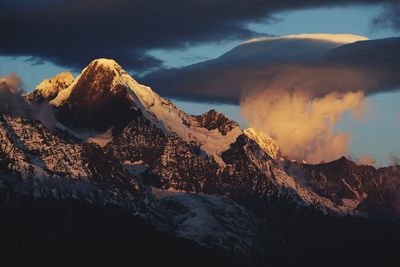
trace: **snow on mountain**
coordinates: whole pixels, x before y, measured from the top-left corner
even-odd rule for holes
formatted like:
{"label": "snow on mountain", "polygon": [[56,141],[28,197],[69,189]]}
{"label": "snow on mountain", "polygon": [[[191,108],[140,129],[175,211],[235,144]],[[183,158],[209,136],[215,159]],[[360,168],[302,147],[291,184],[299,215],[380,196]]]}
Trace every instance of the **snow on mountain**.
{"label": "snow on mountain", "polygon": [[[54,106],[62,109],[64,105],[70,108],[75,105],[74,101],[85,101],[80,106],[85,105],[90,108],[90,105],[99,105],[103,99],[104,95],[111,97],[124,95],[131,108],[140,110],[143,116],[168,135],[177,135],[185,141],[194,145],[198,146],[209,155],[213,155],[220,164],[224,165],[219,156],[221,152],[229,148],[229,145],[235,141],[242,131],[236,123],[232,123],[222,119],[222,116],[214,113],[210,113],[216,120],[220,120],[221,125],[214,127],[207,127],[199,117],[189,115],[176,107],[172,102],[161,97],[149,87],[142,85],[137,82],[113,60],[105,59],[97,59],[90,63],[67,89],[60,92],[57,97],[50,102]],[[225,129],[223,122],[230,124]],[[90,94],[86,91],[93,90]],[[79,92],[85,90],[86,93]],[[81,116],[77,112],[76,116]]]}
{"label": "snow on mountain", "polygon": [[32,102],[39,103],[45,100],[49,101],[53,99],[57,96],[59,92],[65,89],[72,83],[74,79],[73,75],[69,72],[63,72],[43,81],[38,85],[34,91],[30,93],[26,96],[28,100]]}
{"label": "snow on mountain", "polygon": [[245,130],[244,129],[244,134],[257,143],[261,148],[263,150],[272,158],[276,160],[280,152],[278,144],[277,143],[274,139],[262,132],[253,128],[249,128]]}
{"label": "snow on mountain", "polygon": [[78,139],[66,132],[56,128],[51,132],[42,124],[38,121],[34,121],[27,119],[0,114],[0,139],[2,146],[2,150],[10,151],[6,156],[10,164],[4,167],[6,171],[23,178],[42,178],[47,177],[58,178],[62,177],[80,180],[85,180],[94,178],[98,179],[119,179],[128,176],[124,171],[121,164],[115,159],[106,154],[96,145],[83,143]]}
{"label": "snow on mountain", "polygon": [[146,173],[142,175],[144,184],[156,186],[167,189],[173,188],[190,192],[202,192],[205,181],[215,176],[218,168],[215,163],[211,159],[201,155],[199,149],[192,146],[175,135],[167,135],[160,129],[156,127],[143,117],[138,117],[130,122],[104,149],[118,158],[123,162],[128,164],[128,169],[139,167],[128,163],[140,163],[144,168],[146,165]]}
{"label": "snow on mountain", "polygon": [[171,190],[163,190],[152,187],[152,192],[157,200],[160,201],[166,210],[174,206],[174,217],[177,227],[177,236],[193,240],[205,246],[212,247],[218,247],[230,252],[244,254],[250,257],[260,251],[260,234],[258,225],[260,222],[256,220],[252,213],[248,210],[225,197],[201,194],[188,193]]}
{"label": "snow on mountain", "polygon": [[[243,134],[237,140],[227,151],[223,152],[222,157],[227,166],[221,174],[222,177],[211,186],[211,192],[216,188],[222,192],[227,193],[234,199],[241,203],[245,203],[250,200],[258,202],[262,206],[269,202],[275,204],[280,203],[284,205],[290,205],[299,209],[312,206],[322,213],[335,212],[340,215],[345,214],[333,201],[323,196],[316,194],[302,177],[294,172],[295,165],[290,171],[269,156],[254,140]],[[297,171],[301,172],[300,166]]]}
{"label": "snow on mountain", "polygon": [[[258,253],[262,253],[259,246],[261,240],[259,230],[263,227],[251,211],[227,198],[182,192],[176,195],[166,191],[162,198],[161,193],[156,193],[155,197],[136,179],[137,169],[132,177],[119,161],[97,145],[85,143],[66,132],[56,127],[50,132],[40,122],[27,119],[0,114],[0,195],[6,190],[6,196],[15,195],[26,200],[32,197],[36,201],[47,201],[55,204],[62,200],[67,201],[74,200],[80,203],[88,202],[94,206],[98,205],[103,206],[109,205],[122,208],[131,216],[136,216],[154,226],[160,231],[174,238],[183,238],[187,240],[191,240],[204,247],[221,249],[226,252],[250,258]],[[162,135],[168,139],[177,141],[167,148],[175,149],[187,144],[177,137]],[[143,161],[136,162],[123,162],[130,167],[143,166]],[[178,161],[178,166],[174,165],[174,170],[179,172],[187,170],[181,169]],[[155,131],[163,132],[158,127],[150,127]],[[146,142],[154,142],[149,135]],[[194,155],[188,155],[195,160]],[[0,199],[6,199],[2,194]],[[151,123],[142,118],[147,124]],[[168,165],[164,170],[169,170]],[[191,181],[192,185],[197,181]]]}

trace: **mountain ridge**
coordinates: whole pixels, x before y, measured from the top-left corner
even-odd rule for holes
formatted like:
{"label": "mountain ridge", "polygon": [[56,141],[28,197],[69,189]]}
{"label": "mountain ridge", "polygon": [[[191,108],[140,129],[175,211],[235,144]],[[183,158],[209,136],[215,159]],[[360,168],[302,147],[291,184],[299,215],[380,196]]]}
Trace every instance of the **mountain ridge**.
{"label": "mountain ridge", "polygon": [[[304,164],[285,158],[272,138],[254,129],[242,130],[238,124],[214,110],[195,116],[187,114],[146,86],[139,84],[113,60],[101,59],[92,62],[65,88],[58,91],[58,96],[48,94],[48,99],[39,99],[52,105],[57,122],[51,130],[38,121],[2,113],[0,119],[0,163],[0,202],[8,203],[10,194],[17,207],[23,198],[30,203],[35,199],[51,206],[61,202],[68,206],[71,200],[78,202],[78,207],[86,207],[87,202],[95,207],[93,216],[103,216],[102,206],[121,209],[130,218],[138,218],[175,242],[180,238],[221,255],[237,256],[252,265],[277,257],[281,260],[291,254],[288,250],[294,251],[296,259],[302,257],[300,252],[328,256],[319,246],[331,247],[319,239],[321,235],[312,230],[322,228],[328,234],[331,226],[337,229],[356,226],[367,230],[375,220],[398,220],[399,170],[396,166],[378,169],[358,165],[344,157],[332,162],[316,164]],[[331,237],[333,246],[346,248],[346,237],[343,232]],[[96,137],[84,134],[105,129],[102,146],[93,143]],[[298,237],[303,240],[319,240],[305,244],[298,243]],[[36,98],[26,98],[35,104]],[[306,228],[309,224],[314,225],[313,229]],[[355,230],[357,234],[365,234],[360,230]]]}
{"label": "mountain ridge", "polygon": [[[275,190],[291,197],[294,205],[319,206],[321,211],[342,214],[358,214],[357,207],[366,197],[371,190],[375,190],[380,186],[366,185],[366,190],[354,176],[361,177],[366,184],[371,184],[363,173],[365,168],[343,158],[324,164],[309,165],[293,162],[282,155],[276,142],[268,136],[254,129],[242,130],[236,122],[230,120],[222,114],[212,110],[197,116],[189,115],[175,106],[172,102],[161,97],[150,88],[139,84],[113,60],[105,59],[96,59],[89,64],[67,89],[60,91],[59,95],[49,102],[55,107],[57,118],[63,123],[78,127],[82,124],[81,119],[86,116],[91,123],[106,120],[107,124],[103,128],[92,127],[92,130],[100,130],[112,129],[113,134],[104,145],[106,151],[122,161],[128,169],[134,170],[143,169],[145,176],[153,177],[148,182],[145,178],[143,182],[166,189],[170,188],[194,192],[213,192],[219,194],[237,194],[217,181],[232,176],[232,163],[235,169],[233,173],[240,173],[239,166],[254,161],[256,172],[248,169],[235,179],[242,180],[243,184],[250,183],[261,173],[267,176],[261,176],[260,184],[250,190],[240,185],[241,190],[250,196],[257,192],[252,198],[259,202],[257,194],[265,195],[257,187],[275,184]],[[242,160],[227,163],[224,157],[236,143],[242,137],[241,145],[248,145],[251,149],[240,152]],[[323,185],[318,180],[320,175],[326,176],[327,172],[332,185]],[[264,163],[269,161],[276,167],[265,167]],[[78,121],[70,121],[71,112],[76,117]],[[371,170],[367,174],[375,175],[380,172]],[[246,138],[253,140],[256,144],[250,144]],[[113,112],[116,106],[121,113]],[[153,144],[146,139],[154,139]],[[105,98],[108,104],[103,106]],[[267,156],[260,156],[264,152]]]}

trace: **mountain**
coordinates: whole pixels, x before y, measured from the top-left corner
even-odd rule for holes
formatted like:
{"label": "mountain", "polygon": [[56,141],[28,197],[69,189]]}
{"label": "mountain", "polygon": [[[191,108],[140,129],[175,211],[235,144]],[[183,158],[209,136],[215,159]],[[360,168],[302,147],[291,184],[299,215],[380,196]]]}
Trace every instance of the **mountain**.
{"label": "mountain", "polygon": [[[225,256],[235,257],[240,263],[262,257],[264,242],[261,237],[264,229],[259,220],[247,209],[226,198],[215,196],[200,195],[151,189],[143,185],[138,177],[130,172],[121,162],[94,143],[84,143],[66,131],[55,127],[51,133],[40,122],[2,114],[0,121],[0,135],[2,143],[0,150],[0,212],[8,219],[1,222],[2,229],[16,229],[12,226],[20,223],[21,218],[32,222],[31,213],[41,218],[32,223],[34,229],[40,228],[44,237],[36,234],[28,229],[20,238],[31,245],[35,242],[41,244],[38,249],[51,249],[51,243],[73,244],[88,237],[104,242],[109,238],[107,233],[109,225],[118,228],[121,222],[111,221],[110,214],[134,223],[123,227],[125,233],[131,236],[144,235],[127,227],[141,227],[155,240],[161,240],[178,250],[182,250],[191,253],[217,254],[217,258],[226,263]],[[10,240],[21,233],[11,231],[14,235],[1,231],[3,237],[8,236],[0,242],[2,246],[7,244],[10,258],[5,258],[15,265],[13,251],[25,250],[19,243],[13,244]],[[96,223],[98,228],[106,232],[99,237],[90,237],[93,230],[89,228],[79,236],[75,236],[74,231],[82,231],[90,226],[84,224],[95,219],[107,220],[108,224],[101,222]],[[51,263],[45,259],[35,259],[31,248],[21,260],[25,266],[31,259],[36,263],[42,262]],[[64,219],[73,224],[65,224],[67,230],[55,227],[50,223]],[[56,206],[68,211],[67,216],[57,211]],[[48,239],[46,227],[52,231],[54,236]],[[109,254],[120,253],[114,248],[110,248]],[[138,252],[149,253],[136,245]],[[42,209],[48,209],[51,213],[44,213]],[[182,239],[189,240],[189,243],[180,241]]]}
{"label": "mountain", "polygon": [[[49,103],[57,107],[57,119],[66,125],[76,128],[84,128],[97,131],[106,131],[112,127],[115,134],[120,131],[133,119],[142,116],[153,125],[161,130],[167,135],[176,135],[185,141],[193,144],[205,152],[218,158],[218,154],[229,147],[229,146],[241,132],[240,127],[225,120],[221,121],[214,130],[210,121],[202,121],[200,117],[191,116],[180,110],[170,101],[162,98],[148,87],[138,83],[113,60],[99,59],[89,64],[68,88],[64,90],[54,99]],[[231,124],[225,129],[223,128],[225,123]],[[209,124],[201,127],[204,123]]]}
{"label": "mountain", "polygon": [[347,203],[354,206],[354,211],[359,212],[363,212],[372,217],[374,216],[390,218],[399,217],[396,214],[399,189],[398,186],[400,174],[400,170],[397,166],[393,166],[386,168],[381,168],[377,169],[371,166],[363,165],[359,165],[343,157],[332,162],[312,165],[304,164],[303,166],[305,179],[306,179],[315,192],[326,197],[339,204]]}
{"label": "mountain", "polygon": [[[113,129],[113,135],[104,147],[106,151],[122,161],[125,166],[132,171],[140,169],[145,173],[141,174],[143,183],[167,189],[183,190],[193,192],[212,192],[216,194],[230,194],[237,202],[249,198],[263,206],[269,201],[269,197],[277,197],[283,201],[291,200],[293,206],[320,205],[322,213],[332,209],[334,205],[330,200],[317,195],[279,169],[276,163],[265,153],[266,143],[261,147],[257,144],[250,145],[251,149],[240,152],[243,158],[238,162],[231,163],[223,158],[244,133],[236,123],[213,110],[198,116],[192,116],[179,109],[171,102],[161,97],[148,87],[139,84],[113,60],[100,59],[92,61],[68,88],[60,92],[58,96],[49,103],[55,106],[57,119],[62,123],[75,129],[83,126],[90,130],[100,130]],[[247,130],[248,135],[261,142],[271,142],[268,146],[275,147],[272,141],[253,130]],[[242,181],[237,189],[244,187],[240,196],[231,190],[238,181]],[[231,165],[253,164],[253,168],[241,170]],[[231,177],[237,176],[232,183],[219,183],[225,180],[227,175]],[[274,185],[271,193],[265,193],[266,184]],[[260,176],[260,183],[254,186],[254,175]],[[252,142],[245,136],[246,142]],[[274,167],[263,166],[266,164]],[[259,138],[254,138],[258,134]]]}
{"label": "mountain", "polygon": [[229,119],[222,114],[215,111],[215,110],[211,110],[201,115],[195,116],[195,120],[196,119],[198,123],[198,127],[201,127],[210,130],[218,129],[218,130],[222,135],[226,135],[232,130],[239,127],[239,125],[235,122]]}
{"label": "mountain", "polygon": [[[91,62],[76,79],[63,74],[44,82],[25,98],[35,105],[46,101],[52,108],[56,121],[52,128],[30,117],[20,117],[6,113],[0,113],[0,213],[7,219],[0,221],[0,229],[12,229],[1,233],[11,261],[23,250],[25,266],[31,260],[42,262],[37,256],[41,250],[54,251],[51,245],[53,241],[72,246],[79,244],[74,252],[87,250],[89,254],[84,256],[88,261],[99,251],[105,252],[97,258],[96,263],[133,260],[126,256],[127,247],[133,246],[138,258],[151,259],[159,253],[165,257],[179,257],[181,266],[195,257],[200,265],[210,264],[210,257],[222,266],[317,262],[330,256],[333,250],[347,255],[351,250],[354,254],[350,262],[359,262],[359,254],[374,248],[375,253],[363,257],[362,262],[381,257],[390,258],[398,236],[398,186],[400,178],[397,166],[377,169],[373,167],[358,165],[344,157],[332,162],[317,164],[301,164],[282,155],[274,139],[255,129],[242,130],[238,124],[215,110],[199,115],[189,115],[156,93],[149,87],[139,84],[114,60],[98,59]],[[30,250],[14,240],[16,235],[22,243],[29,243]],[[353,248],[349,245],[360,240],[369,240]],[[374,244],[375,240],[385,240],[385,244]],[[23,225],[23,232],[18,229],[12,225]],[[29,228],[22,222],[32,222]]]}
{"label": "mountain", "polygon": [[[281,157],[278,145],[272,138],[252,128],[243,131],[238,124],[214,110],[196,116],[190,115],[179,109],[170,101],[161,97],[149,87],[139,84],[113,60],[105,59],[97,59],[90,63],[75,80],[54,98],[47,101],[53,105],[58,121],[65,125],[70,134],[84,142],[94,142],[100,145],[105,153],[120,162],[126,170],[144,184],[161,188],[179,190],[227,195],[254,210],[250,202],[262,207],[271,206],[270,203],[283,203],[297,209],[313,207],[321,213],[356,214],[362,211],[357,208],[368,194],[383,186],[376,174],[380,172],[371,167],[361,166],[343,159],[326,164],[310,165],[296,163]],[[55,88],[49,91],[58,91],[58,86],[55,82]],[[299,36],[296,40],[305,38]]]}
{"label": "mountain", "polygon": [[34,91],[26,95],[26,98],[31,102],[39,104],[46,100],[49,101],[55,98],[61,90],[65,89],[73,82],[74,78],[70,72],[62,72],[49,79],[47,79],[42,82],[36,87]]}

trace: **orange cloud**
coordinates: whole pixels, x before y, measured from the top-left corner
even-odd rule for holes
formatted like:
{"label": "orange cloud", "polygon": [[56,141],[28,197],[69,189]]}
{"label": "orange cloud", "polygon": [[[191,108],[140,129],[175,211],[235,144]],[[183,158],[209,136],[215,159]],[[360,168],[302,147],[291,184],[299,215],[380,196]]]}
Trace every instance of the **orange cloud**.
{"label": "orange cloud", "polygon": [[305,90],[293,92],[278,90],[267,90],[265,91],[257,91],[243,98],[241,105],[242,114],[247,120],[250,127],[258,128],[276,139],[281,149],[283,154],[298,160],[305,160],[309,162],[329,161],[349,153],[348,148],[351,138],[350,134],[343,132],[338,132],[335,128],[336,124],[344,113],[349,111],[360,116],[360,114],[365,108],[365,100],[363,92],[331,93],[321,97],[315,97],[310,93]]}

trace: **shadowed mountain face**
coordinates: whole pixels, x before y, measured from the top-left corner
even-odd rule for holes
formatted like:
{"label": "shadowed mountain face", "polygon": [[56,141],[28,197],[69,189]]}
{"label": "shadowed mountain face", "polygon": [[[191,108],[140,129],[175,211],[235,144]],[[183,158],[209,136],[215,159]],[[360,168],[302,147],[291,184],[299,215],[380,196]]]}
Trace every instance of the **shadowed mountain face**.
{"label": "shadowed mountain face", "polygon": [[317,190],[321,193],[329,197],[336,198],[339,200],[344,198],[351,199],[363,197],[363,194],[377,189],[383,181],[379,171],[371,166],[359,166],[344,157],[328,163],[313,165],[302,165],[305,171],[305,175],[310,183]]}
{"label": "shadowed mountain face", "polygon": [[136,116],[134,112],[135,108],[128,99],[127,90],[127,86],[116,81],[123,71],[121,68],[111,68],[107,64],[103,64],[99,61],[94,61],[88,66],[76,80],[72,86],[68,88],[70,95],[59,107],[57,113],[57,118],[64,123],[77,128],[90,129],[97,131],[104,131],[114,126],[116,130],[122,130],[130,120]]}
{"label": "shadowed mountain face", "polygon": [[303,165],[304,175],[315,192],[333,200],[343,203],[343,201],[359,200],[359,206],[355,209],[371,216],[378,216],[398,218],[399,214],[398,197],[400,190],[399,186],[400,168],[397,166],[375,169],[373,166],[359,165],[343,157],[335,161],[327,163],[314,165]]}
{"label": "shadowed mountain face", "polygon": [[[0,115],[0,212],[8,219],[0,223],[15,234],[19,231],[11,226],[17,223],[37,215],[32,227],[50,239],[29,253],[15,241],[8,250],[22,250],[25,256],[20,259],[27,265],[30,259],[40,262],[34,252],[51,247],[51,234],[58,243],[85,240],[91,253],[120,240],[131,242],[148,238],[147,242],[157,243],[156,247],[134,245],[136,254],[144,255],[158,253],[164,243],[172,246],[162,252],[173,256],[178,250],[196,257],[212,256],[216,262],[205,259],[201,263],[220,262],[222,266],[303,262],[317,262],[328,257],[333,252],[350,256],[348,244],[365,240],[372,242],[372,248],[362,244],[353,249],[354,255],[349,262],[359,262],[362,251],[376,250],[376,257],[364,257],[360,262],[367,262],[384,256],[389,259],[388,246],[394,244],[399,237],[398,227],[400,175],[397,166],[378,169],[368,166],[360,166],[344,158],[332,162],[312,165],[295,162],[281,155],[275,141],[254,129],[242,130],[237,123],[214,110],[197,116],[189,115],[158,95],[150,88],[139,84],[113,60],[100,59],[93,61],[75,80],[61,74],[55,83],[46,82],[25,97],[33,103],[47,102],[53,107],[57,122],[51,131],[39,122],[6,114]],[[39,241],[39,234],[28,230],[16,236],[23,242],[33,244]],[[119,255],[121,261],[129,260],[118,252],[123,245],[119,244],[111,249],[111,255]],[[58,228],[48,222],[58,223],[68,217],[67,222]],[[388,242],[380,248],[377,240]],[[12,240],[13,235],[7,234],[7,240]]]}

